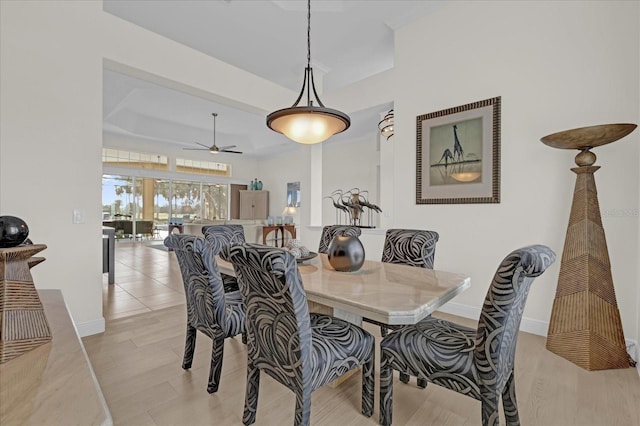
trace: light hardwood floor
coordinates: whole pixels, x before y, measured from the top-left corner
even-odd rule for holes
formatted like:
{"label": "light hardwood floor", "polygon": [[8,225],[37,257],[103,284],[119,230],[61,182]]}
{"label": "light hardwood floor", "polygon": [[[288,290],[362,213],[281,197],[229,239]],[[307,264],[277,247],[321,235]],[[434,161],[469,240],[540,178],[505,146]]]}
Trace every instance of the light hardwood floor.
{"label": "light hardwood floor", "polygon": [[[144,243],[118,243],[116,285],[105,291],[106,333],[82,339],[116,425],[241,425],[244,398],[246,353],[240,337],[226,340],[220,390],[212,396],[206,392],[211,348],[211,340],[199,333],[193,367],[188,372],[181,369],[186,319],[181,279],[174,254],[146,247]],[[640,379],[635,368],[588,372],[545,350],[545,338],[520,332],[516,357],[516,384],[522,425],[558,426],[581,425],[640,425]],[[400,383],[396,378],[394,385],[394,425],[480,425],[480,402],[434,385],[422,390],[416,387],[414,378],[409,385]],[[372,425],[378,423],[378,385],[376,381],[376,409],[373,417],[367,418],[360,414],[360,375],[354,375],[337,388],[323,387],[312,394],[311,421],[312,425]],[[295,401],[292,392],[263,374],[261,378],[260,394],[256,425],[292,425]],[[441,314],[436,315],[472,326],[474,321]],[[365,323],[364,327],[377,336],[380,329]]]}

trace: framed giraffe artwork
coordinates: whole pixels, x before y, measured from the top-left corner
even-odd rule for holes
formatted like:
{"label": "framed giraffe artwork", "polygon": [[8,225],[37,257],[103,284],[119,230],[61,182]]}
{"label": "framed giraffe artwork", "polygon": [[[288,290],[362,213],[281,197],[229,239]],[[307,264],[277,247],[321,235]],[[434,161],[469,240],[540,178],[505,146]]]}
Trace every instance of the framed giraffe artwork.
{"label": "framed giraffe artwork", "polygon": [[500,163],[501,97],[496,97],[422,115],[416,117],[416,204],[459,204],[482,203],[500,203]]}

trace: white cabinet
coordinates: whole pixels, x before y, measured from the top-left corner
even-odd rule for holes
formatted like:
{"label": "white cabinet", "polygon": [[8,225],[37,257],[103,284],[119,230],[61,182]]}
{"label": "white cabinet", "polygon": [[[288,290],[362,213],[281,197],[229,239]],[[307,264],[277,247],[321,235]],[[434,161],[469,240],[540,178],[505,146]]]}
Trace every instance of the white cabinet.
{"label": "white cabinet", "polygon": [[240,219],[250,219],[263,220],[268,217],[269,206],[268,191],[246,190],[240,190]]}

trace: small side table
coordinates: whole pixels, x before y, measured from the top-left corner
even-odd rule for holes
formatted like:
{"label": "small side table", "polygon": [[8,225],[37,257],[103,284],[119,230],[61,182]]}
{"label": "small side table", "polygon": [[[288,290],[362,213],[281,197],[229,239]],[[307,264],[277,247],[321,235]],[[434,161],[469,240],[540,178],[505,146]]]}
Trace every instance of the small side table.
{"label": "small side table", "polygon": [[180,234],[182,234],[184,231],[184,225],[170,224],[168,226],[168,233],[171,234],[174,229],[177,229]]}
{"label": "small side table", "polygon": [[291,236],[294,240],[296,237],[296,232],[295,225],[290,224],[288,225],[275,225],[263,226],[263,244],[266,245],[267,237],[271,232],[275,232],[275,246],[278,247],[278,233],[281,233],[282,236],[280,240],[280,247],[284,247],[285,239],[285,231],[288,231]]}
{"label": "small side table", "polygon": [[[178,233],[183,234],[184,232],[184,225],[173,224],[169,224],[168,227],[168,234],[170,235],[174,229],[178,229]],[[173,251],[173,249],[172,248],[168,248],[168,251]]]}
{"label": "small side table", "polygon": [[108,284],[114,284],[115,280],[115,228],[106,226],[102,226],[103,240],[103,273],[108,272]]}

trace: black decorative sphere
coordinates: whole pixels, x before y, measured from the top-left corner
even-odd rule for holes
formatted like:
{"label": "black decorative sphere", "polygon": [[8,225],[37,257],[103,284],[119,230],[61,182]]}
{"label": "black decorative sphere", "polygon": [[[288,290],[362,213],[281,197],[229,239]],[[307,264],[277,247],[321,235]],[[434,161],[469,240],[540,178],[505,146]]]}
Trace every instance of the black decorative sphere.
{"label": "black decorative sphere", "polygon": [[23,243],[27,239],[29,232],[27,224],[20,218],[12,216],[0,216],[0,248],[8,248],[17,246]]}
{"label": "black decorative sphere", "polygon": [[336,271],[347,272],[358,271],[362,266],[365,259],[365,250],[360,240],[354,236],[335,236],[329,245],[328,250],[328,258],[331,265]]}

